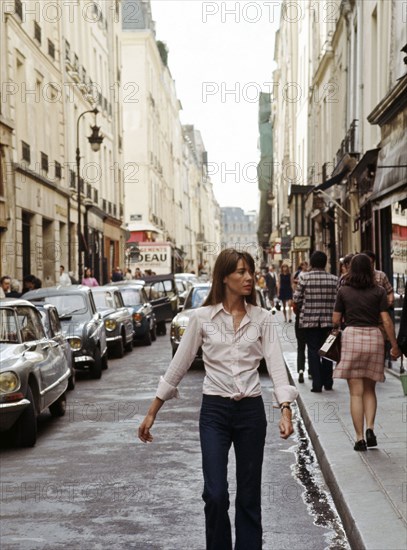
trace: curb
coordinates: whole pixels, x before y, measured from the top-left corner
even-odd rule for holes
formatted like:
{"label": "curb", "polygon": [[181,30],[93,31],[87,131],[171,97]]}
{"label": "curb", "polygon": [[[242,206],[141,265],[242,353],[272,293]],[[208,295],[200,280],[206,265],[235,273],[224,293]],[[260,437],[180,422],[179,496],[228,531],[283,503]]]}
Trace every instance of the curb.
{"label": "curb", "polygon": [[[350,545],[353,550],[364,550],[366,547],[363,541],[362,535],[357,526],[356,522],[339,486],[333,470],[329,462],[326,458],[325,453],[318,436],[314,428],[306,407],[300,393],[297,398],[298,406],[302,416],[303,420],[317,457],[319,465],[340,517]],[[297,387],[287,363],[283,352],[284,359],[290,382]]]}

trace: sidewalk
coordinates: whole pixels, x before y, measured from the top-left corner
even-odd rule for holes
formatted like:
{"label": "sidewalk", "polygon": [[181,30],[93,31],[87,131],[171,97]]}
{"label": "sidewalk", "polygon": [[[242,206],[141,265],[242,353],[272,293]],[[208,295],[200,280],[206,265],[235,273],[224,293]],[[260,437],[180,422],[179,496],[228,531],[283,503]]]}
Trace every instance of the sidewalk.
{"label": "sidewalk", "polygon": [[334,391],[323,391],[320,395],[310,392],[311,382],[305,373],[305,384],[299,384],[296,363],[296,343],[293,324],[283,324],[282,313],[277,313],[276,318],[283,327],[282,349],[292,381],[299,390],[298,404],[325,478],[331,492],[353,550],[407,550],[407,483],[406,479],[407,441],[407,401],[398,375],[399,367],[395,362],[392,371],[386,370],[386,382],[377,384],[378,407],[375,428],[379,446],[362,453],[353,451],[354,432],[349,409],[349,394],[346,380],[334,380]]}

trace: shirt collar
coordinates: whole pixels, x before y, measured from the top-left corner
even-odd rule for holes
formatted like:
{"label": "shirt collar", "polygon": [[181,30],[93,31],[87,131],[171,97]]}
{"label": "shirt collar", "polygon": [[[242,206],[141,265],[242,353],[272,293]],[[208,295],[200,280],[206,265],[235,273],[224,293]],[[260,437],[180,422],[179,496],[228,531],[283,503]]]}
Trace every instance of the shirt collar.
{"label": "shirt collar", "polygon": [[[211,320],[222,310],[226,313],[227,313],[224,307],[222,302],[212,306],[211,319]],[[247,314],[250,319],[251,316],[252,308],[253,308],[252,304],[248,303],[244,300],[244,306]]]}

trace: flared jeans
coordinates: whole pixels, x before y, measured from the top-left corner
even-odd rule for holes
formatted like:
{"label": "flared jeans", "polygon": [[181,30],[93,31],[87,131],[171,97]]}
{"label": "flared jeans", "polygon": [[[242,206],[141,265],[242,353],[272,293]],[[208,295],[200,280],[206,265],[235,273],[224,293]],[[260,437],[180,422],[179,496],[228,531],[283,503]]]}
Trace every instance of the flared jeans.
{"label": "flared jeans", "polygon": [[231,526],[228,511],[230,505],[227,476],[228,457],[230,448],[233,443],[236,458],[235,541],[235,550],[262,550],[261,498],[261,486],[263,457],[267,424],[262,396],[244,398],[238,401],[218,396],[203,395],[200,417],[200,434],[204,482],[203,499],[205,503],[206,550],[232,550]]}

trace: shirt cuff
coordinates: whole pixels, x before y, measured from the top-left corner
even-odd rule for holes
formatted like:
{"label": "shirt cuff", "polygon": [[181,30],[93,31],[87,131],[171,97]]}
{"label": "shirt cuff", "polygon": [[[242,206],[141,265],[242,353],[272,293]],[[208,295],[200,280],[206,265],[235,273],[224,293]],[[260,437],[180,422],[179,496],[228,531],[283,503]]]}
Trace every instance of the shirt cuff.
{"label": "shirt cuff", "polygon": [[297,389],[293,386],[289,385],[283,385],[273,389],[277,400],[279,404],[283,403],[284,402],[293,402],[297,397],[299,393]]}
{"label": "shirt cuff", "polygon": [[160,379],[156,394],[156,398],[157,397],[163,401],[166,401],[173,398],[179,398],[179,394],[178,389],[170,384],[161,376]]}

